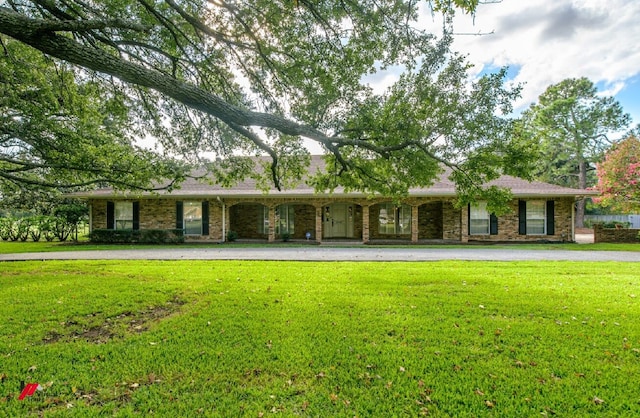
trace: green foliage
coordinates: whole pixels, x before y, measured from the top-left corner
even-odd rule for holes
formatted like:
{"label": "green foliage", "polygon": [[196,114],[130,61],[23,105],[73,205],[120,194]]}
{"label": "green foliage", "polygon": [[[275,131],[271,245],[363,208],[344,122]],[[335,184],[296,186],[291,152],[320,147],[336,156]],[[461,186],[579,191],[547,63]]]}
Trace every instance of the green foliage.
{"label": "green foliage", "polygon": [[90,234],[91,241],[96,243],[119,244],[127,244],[131,243],[148,244],[181,243],[184,242],[183,229],[155,229],[133,230],[94,229]]}
{"label": "green foliage", "polygon": [[4,50],[0,57],[0,177],[0,193],[6,201],[2,204],[26,204],[43,205],[52,193],[48,190],[66,191],[98,185],[111,185],[117,188],[155,188],[153,181],[179,178],[183,175],[179,164],[168,161],[152,152],[135,147],[132,138],[136,131],[131,125],[133,108],[123,92],[107,88],[99,79],[93,79],[84,74],[78,74],[68,65],[43,56],[40,52],[3,36],[0,40]]}
{"label": "green foliage", "polygon": [[608,221],[604,222],[601,222],[603,228],[614,228],[618,229],[623,228],[630,228],[631,224],[630,222],[612,221]]}
{"label": "green foliage", "polygon": [[539,98],[538,103],[532,105],[523,115],[524,126],[532,135],[540,140],[543,150],[534,176],[539,180],[570,187],[584,189],[595,184],[595,178],[592,165],[600,159],[603,153],[610,145],[607,135],[625,129],[630,122],[630,116],[624,113],[620,104],[612,97],[598,97],[596,86],[586,78],[578,79],[567,79],[555,85],[550,86]]}
{"label": "green foliage", "polygon": [[[139,137],[155,136],[165,149],[199,163],[204,152],[212,152],[223,159],[238,155],[268,155],[271,161],[266,169],[247,160],[215,169],[216,180],[225,186],[240,178],[252,177],[263,190],[272,185],[284,189],[301,180],[309,162],[305,141],[313,141],[330,155],[326,172],[312,173],[314,185],[320,190],[347,189],[402,198],[412,186],[429,186],[445,165],[452,173],[463,202],[481,198],[493,198],[492,207],[505,209],[505,191],[485,190],[485,183],[504,173],[526,175],[533,158],[528,136],[514,134],[514,124],[507,116],[519,90],[504,87],[505,70],[470,83],[466,59],[451,52],[452,34],[451,18],[454,12],[475,13],[478,0],[432,1],[375,0],[353,1],[290,1],[252,0],[234,3],[179,0],[159,3],[124,0],[102,2],[100,9],[75,0],[43,6],[36,0],[10,3],[12,8],[0,9],[0,31],[43,52],[81,68],[99,73],[91,87],[105,95],[116,114],[136,123]],[[363,79],[391,68],[403,74],[385,93],[375,95]],[[422,19],[422,13],[429,9],[443,17],[443,23]],[[123,163],[138,161],[125,154]]]}
{"label": "green foliage", "polygon": [[72,232],[77,231],[77,227],[78,221],[70,221],[60,216],[42,215],[37,216],[17,217],[6,217],[0,218],[0,238],[5,241],[25,241],[30,238],[35,242],[43,238],[47,241],[52,241],[57,238],[61,242],[66,240]]}
{"label": "green foliage", "polygon": [[[16,262],[3,265],[0,287],[0,317],[6,318],[0,331],[0,351],[10,354],[0,373],[0,416],[96,416],[100,415],[217,416],[467,416],[635,416],[640,413],[634,381],[640,370],[640,346],[637,266],[633,263],[528,262],[524,263],[456,262],[413,263],[321,263],[206,261],[163,262],[102,260],[89,262]],[[19,403],[20,381],[39,382],[44,390]]]}
{"label": "green foliage", "polygon": [[236,241],[238,238],[238,233],[235,231],[231,231],[231,230],[227,232],[227,241],[232,242]]}
{"label": "green foliage", "polygon": [[616,144],[607,152],[603,161],[597,165],[598,182],[596,188],[600,191],[601,196],[593,200],[600,205],[622,213],[635,213],[640,211],[640,140],[634,136],[630,136]]}

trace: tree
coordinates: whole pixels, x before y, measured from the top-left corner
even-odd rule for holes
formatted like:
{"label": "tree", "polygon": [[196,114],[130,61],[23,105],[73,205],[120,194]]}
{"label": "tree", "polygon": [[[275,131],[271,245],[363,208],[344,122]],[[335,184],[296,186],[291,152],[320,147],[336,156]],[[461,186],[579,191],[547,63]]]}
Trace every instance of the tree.
{"label": "tree", "polygon": [[637,136],[632,135],[614,145],[607,152],[603,161],[597,165],[598,182],[596,188],[602,195],[594,201],[601,205],[623,213],[637,213],[640,209],[640,141]]}
{"label": "tree", "polygon": [[[514,122],[501,115],[511,112],[511,103],[520,91],[504,88],[504,70],[471,83],[467,78],[468,66],[462,58],[450,52],[451,36],[450,18],[456,9],[473,14],[479,1],[340,0],[327,2],[254,0],[239,2],[191,0],[167,0],[159,2],[116,0],[102,2],[98,8],[81,1],[24,0],[7,2],[0,9],[0,32],[81,69],[133,98],[129,105],[148,122],[144,128],[169,149],[196,160],[205,152],[213,152],[224,161],[214,168],[217,180],[225,184],[243,176],[254,176],[265,185],[270,182],[280,189],[298,181],[310,161],[303,141],[316,141],[328,154],[326,169],[313,178],[319,191],[339,186],[401,197],[410,187],[430,185],[444,164],[452,168],[462,202],[479,198],[490,198],[493,209],[504,208],[509,195],[503,190],[482,188],[482,184],[504,174],[527,176],[530,142],[510,133]],[[374,94],[361,78],[384,68],[405,69],[397,83],[384,94]],[[444,33],[440,39],[420,27],[419,9],[426,4],[444,15]],[[237,158],[237,154],[270,156],[263,170],[254,168],[254,160]]]}
{"label": "tree", "polygon": [[0,56],[0,194],[4,203],[12,200],[14,209],[21,203],[34,204],[27,196],[41,197],[48,201],[62,191],[99,184],[109,184],[117,188],[138,189],[153,189],[155,181],[174,179],[182,174],[178,164],[132,145],[132,136],[135,132],[129,125],[131,121],[124,96],[116,92],[104,90],[103,86],[90,80],[80,80],[68,66],[45,57],[42,53],[15,41],[0,36],[3,52]]}
{"label": "tree", "polygon": [[[568,79],[547,88],[539,98],[538,103],[533,104],[523,115],[524,124],[531,134],[539,138],[542,152],[535,177],[540,180],[568,187],[584,189],[595,184],[595,164],[610,145],[609,134],[625,128],[630,122],[630,116],[624,113],[620,104],[611,97],[599,97],[595,85],[585,77],[576,79]],[[585,202],[581,200],[577,204],[576,226],[583,226]]]}

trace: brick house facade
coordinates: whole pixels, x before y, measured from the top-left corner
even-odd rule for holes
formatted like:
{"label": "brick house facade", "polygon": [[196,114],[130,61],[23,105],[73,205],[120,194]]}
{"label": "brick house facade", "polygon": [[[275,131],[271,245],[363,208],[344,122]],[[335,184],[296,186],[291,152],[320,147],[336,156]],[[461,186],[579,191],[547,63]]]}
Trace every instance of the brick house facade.
{"label": "brick house facade", "polygon": [[384,198],[370,198],[358,193],[344,193],[338,190],[331,194],[316,194],[307,184],[288,191],[271,190],[267,195],[261,191],[250,180],[229,189],[188,179],[179,189],[164,193],[129,196],[115,193],[108,188],[82,194],[90,206],[90,229],[184,229],[187,241],[225,242],[230,231],[240,240],[261,240],[272,242],[283,238],[319,242],[342,240],[359,241],[365,243],[388,242],[403,242],[412,243],[431,242],[508,241],[512,242],[547,241],[559,242],[574,241],[574,204],[577,199],[594,193],[505,176],[491,183],[510,188],[514,196],[509,213],[497,217],[488,213],[482,201],[472,206],[455,208],[455,186],[444,175],[430,187],[411,190],[408,198],[399,204]]}

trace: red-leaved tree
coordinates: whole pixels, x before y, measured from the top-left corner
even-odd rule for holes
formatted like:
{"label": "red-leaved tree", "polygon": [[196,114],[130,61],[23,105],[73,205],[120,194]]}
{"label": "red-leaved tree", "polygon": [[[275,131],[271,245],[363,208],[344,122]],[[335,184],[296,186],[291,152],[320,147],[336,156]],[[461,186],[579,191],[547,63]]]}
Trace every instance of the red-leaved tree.
{"label": "red-leaved tree", "polygon": [[623,213],[633,213],[640,210],[640,141],[637,137],[632,135],[613,146],[606,154],[604,161],[597,165],[598,183],[596,187],[602,195],[593,201],[604,206]]}

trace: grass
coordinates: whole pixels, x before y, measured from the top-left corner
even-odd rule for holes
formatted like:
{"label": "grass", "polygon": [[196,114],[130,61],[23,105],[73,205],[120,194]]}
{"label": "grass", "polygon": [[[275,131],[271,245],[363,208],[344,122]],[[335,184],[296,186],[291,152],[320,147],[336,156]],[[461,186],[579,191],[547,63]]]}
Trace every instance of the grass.
{"label": "grass", "polygon": [[[0,254],[39,252],[80,251],[113,250],[128,250],[158,248],[201,248],[205,246],[218,246],[218,243],[191,243],[172,245],[137,245],[115,244],[93,244],[87,241],[76,242],[34,242],[30,241],[18,242],[0,241]],[[452,248],[452,246],[461,250],[482,248],[499,249],[559,250],[583,251],[619,251],[640,252],[640,243],[609,243],[585,244],[567,243],[563,244],[527,243],[508,244],[430,245],[411,245],[410,248]],[[257,243],[225,243],[224,246],[231,247],[263,247],[269,245],[296,247],[306,247],[311,244],[291,242],[285,243],[278,242],[273,244]],[[366,247],[392,248],[407,248],[409,245],[371,245]]]}
{"label": "grass", "polygon": [[[636,263],[517,262],[349,263],[86,261],[8,262],[0,264],[0,416],[145,416],[153,414],[160,416],[433,416],[639,416],[640,394],[635,383],[640,372],[640,279]],[[17,400],[22,382],[39,382],[45,389],[22,401]]]}

